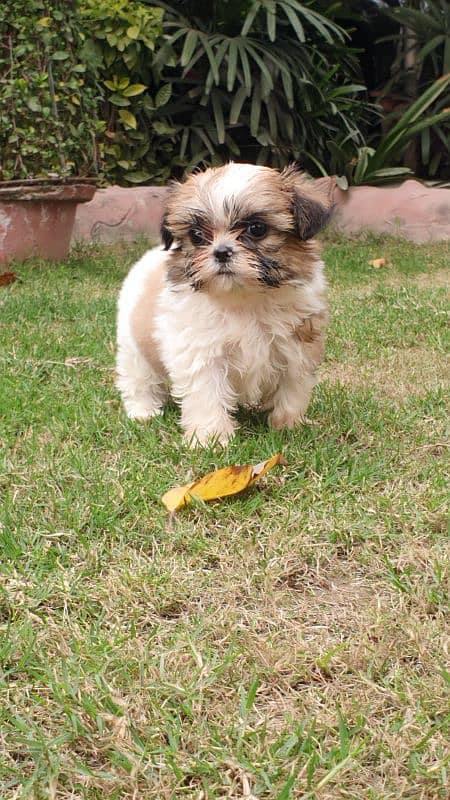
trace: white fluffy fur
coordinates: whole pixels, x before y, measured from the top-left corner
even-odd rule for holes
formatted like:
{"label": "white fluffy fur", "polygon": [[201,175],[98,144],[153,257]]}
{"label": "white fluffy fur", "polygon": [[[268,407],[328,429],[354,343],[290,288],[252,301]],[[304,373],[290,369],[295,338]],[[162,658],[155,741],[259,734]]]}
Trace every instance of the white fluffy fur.
{"label": "white fluffy fur", "polygon": [[[304,418],[315,379],[315,371],[321,356],[309,338],[301,335],[301,325],[312,318],[324,318],[326,313],[323,270],[314,250],[309,251],[313,267],[308,280],[291,281],[274,289],[251,289],[231,283],[229,276],[215,275],[211,290],[194,291],[188,283],[170,283],[165,279],[172,252],[158,247],[146,253],[131,270],[123,285],[119,298],[117,338],[117,382],[128,417],[146,419],[161,412],[169,391],[181,405],[181,423],[188,440],[204,443],[213,438],[225,443],[237,427],[233,414],[239,404],[270,410],[269,421],[274,428],[292,427]],[[258,186],[254,180],[265,182],[266,168],[231,164],[220,170],[220,180],[211,180],[211,170],[195,175],[196,201],[201,196],[206,205],[214,209],[213,227],[218,231],[225,222],[225,200],[238,201],[248,191],[258,204]]]}
{"label": "white fluffy fur", "polygon": [[[144,289],[146,276],[159,269],[168,255],[158,247],[146,253],[142,259],[133,266],[125,280],[119,296],[117,326],[117,354],[116,369],[117,375],[116,384],[121,393],[127,416],[131,418],[146,419],[162,412],[167,396],[167,377],[155,370],[141,351],[133,335],[131,323],[134,309]],[[153,323],[149,319],[149,325]]]}
{"label": "white fluffy fur", "polygon": [[195,293],[188,287],[175,290],[165,284],[157,302],[154,317],[149,319],[163,369],[155,369],[139,348],[132,331],[133,312],[146,284],[155,272],[164,270],[169,254],[158,247],[148,252],[131,270],[125,281],[119,298],[118,331],[117,381],[128,416],[144,419],[160,413],[169,390],[181,404],[183,429],[188,440],[194,439],[201,443],[215,437],[224,444],[232,434],[236,425],[232,413],[239,404],[272,409],[269,419],[274,428],[291,427],[303,419],[315,381],[315,364],[311,363],[307,346],[293,333],[303,320],[325,311],[323,265],[318,261],[315,276],[308,285],[288,286],[257,295],[250,304],[226,302],[223,306],[206,292]]}

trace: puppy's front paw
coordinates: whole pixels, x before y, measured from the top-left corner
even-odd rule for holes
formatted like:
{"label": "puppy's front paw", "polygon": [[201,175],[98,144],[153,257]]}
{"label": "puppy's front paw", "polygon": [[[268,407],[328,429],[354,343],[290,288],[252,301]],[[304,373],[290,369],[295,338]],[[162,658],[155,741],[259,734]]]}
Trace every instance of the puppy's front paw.
{"label": "puppy's front paw", "polygon": [[281,408],[276,408],[269,414],[268,421],[270,426],[276,430],[280,430],[284,428],[293,429],[294,427],[302,425],[305,421],[304,415],[300,413],[291,413]]}
{"label": "puppy's front paw", "polygon": [[234,434],[236,426],[232,420],[228,423],[220,428],[208,429],[204,429],[198,428],[186,430],[184,433],[183,440],[188,446],[193,447],[212,445],[216,445],[226,446],[229,441]]}
{"label": "puppy's front paw", "polygon": [[163,413],[163,407],[158,405],[153,405],[144,401],[129,400],[124,402],[125,410],[128,418],[140,421],[144,421],[158,415]]}

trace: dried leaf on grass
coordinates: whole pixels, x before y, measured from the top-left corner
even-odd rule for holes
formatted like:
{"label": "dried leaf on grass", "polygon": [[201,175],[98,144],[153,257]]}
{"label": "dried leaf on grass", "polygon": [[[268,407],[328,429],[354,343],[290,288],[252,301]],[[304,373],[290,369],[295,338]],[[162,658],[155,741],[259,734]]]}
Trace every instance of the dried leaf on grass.
{"label": "dried leaf on grass", "polygon": [[375,259],[369,260],[369,265],[370,265],[377,269],[387,266],[387,259],[383,257]]}
{"label": "dried leaf on grass", "polygon": [[189,484],[171,489],[163,495],[162,502],[169,511],[173,512],[189,504],[193,498],[199,498],[205,501],[216,499],[236,494],[252,485],[276,465],[286,465],[287,463],[281,454],[276,454],[267,460],[255,465],[250,464],[229,466],[212,472]]}
{"label": "dried leaf on grass", "polygon": [[0,286],[5,286],[10,284],[16,281],[17,280],[17,276],[15,273],[11,272],[0,273]]}

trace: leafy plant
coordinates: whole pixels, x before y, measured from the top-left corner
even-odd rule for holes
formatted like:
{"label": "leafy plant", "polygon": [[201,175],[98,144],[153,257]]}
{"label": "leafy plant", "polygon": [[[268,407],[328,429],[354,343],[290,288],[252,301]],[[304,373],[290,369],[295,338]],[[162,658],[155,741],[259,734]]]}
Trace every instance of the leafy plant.
{"label": "leafy plant", "polygon": [[[402,93],[406,103],[414,101],[435,81],[450,72],[450,13],[448,0],[410,0],[405,5],[384,12],[401,25],[399,33],[395,38],[398,45],[398,57],[393,69],[393,78],[384,91]],[[434,100],[431,110],[435,118],[433,122],[415,133],[418,146],[413,148],[413,165],[420,173],[435,176],[440,172],[442,176],[450,177],[450,118],[446,111],[450,105],[450,90],[447,83],[445,88]]]}
{"label": "leafy plant", "polygon": [[179,161],[190,169],[198,164],[217,163],[230,156],[280,166],[294,158],[301,158],[305,166],[324,171],[323,160],[330,157],[325,142],[330,135],[339,142],[349,139],[355,146],[364,144],[364,128],[368,121],[368,110],[358,99],[366,87],[354,81],[358,75],[357,60],[347,45],[347,35],[331,17],[317,12],[308,4],[292,0],[250,0],[240,4],[240,13],[226,14],[227,4],[218,2],[208,14],[204,7],[188,3],[184,4],[185,16],[167,4],[163,22],[165,41],[155,54],[154,65],[159,79],[172,83],[172,98],[162,111],[161,118],[166,121],[166,133],[175,137]]}
{"label": "leafy plant", "polygon": [[[357,157],[348,163],[346,168],[345,181],[354,184],[370,183],[372,184],[383,183],[398,179],[412,173],[411,169],[405,166],[390,166],[396,163],[410,142],[418,134],[427,130],[439,123],[450,120],[450,108],[424,117],[426,111],[450,87],[450,73],[437,80],[413,103],[409,107],[383,138],[375,149],[367,146],[359,148]],[[345,159],[345,152],[340,152],[341,159]],[[341,188],[345,188],[345,182],[340,181]]]}
{"label": "leafy plant", "polygon": [[170,85],[155,83],[152,70],[153,54],[162,33],[163,9],[137,2],[130,3],[126,0],[80,0],[80,17],[87,37],[81,54],[95,72],[104,99],[102,109],[103,116],[107,123],[106,136],[99,141],[99,151],[105,176],[111,180],[125,180],[132,183],[139,183],[150,179],[164,181],[169,175],[173,145],[162,137],[161,122],[158,117],[158,111],[170,98]]}
{"label": "leafy plant", "polygon": [[74,173],[85,175],[97,170],[96,138],[106,126],[97,115],[98,93],[94,83],[89,80],[88,69],[79,56],[83,40],[75,3],[62,0],[10,0],[0,6],[0,178],[7,179],[54,174],[67,175]]}

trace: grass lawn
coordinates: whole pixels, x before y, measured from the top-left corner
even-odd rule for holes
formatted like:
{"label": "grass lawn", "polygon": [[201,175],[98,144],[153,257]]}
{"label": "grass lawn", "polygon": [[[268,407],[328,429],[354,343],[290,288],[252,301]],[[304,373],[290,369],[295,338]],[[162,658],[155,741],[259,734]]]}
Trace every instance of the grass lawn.
{"label": "grass lawn", "polygon": [[[174,406],[148,425],[126,420],[113,384],[115,302],[121,279],[144,246],[76,252],[67,263],[50,266],[33,261],[16,268],[20,281],[0,289],[0,451],[0,797],[63,800],[217,798],[332,800],[429,800],[446,797],[448,770],[445,649],[446,569],[445,387],[449,378],[445,353],[446,291],[445,270],[450,260],[449,244],[419,247],[392,239],[325,240],[332,312],[325,366],[309,412],[311,424],[292,433],[268,431],[262,417],[243,414],[239,435],[226,451],[188,451],[182,444]],[[281,450],[290,466],[273,471],[249,492],[223,502],[187,509],[169,522],[159,498],[166,489],[228,463],[258,462]],[[367,260],[387,256],[389,267],[376,271]]]}

